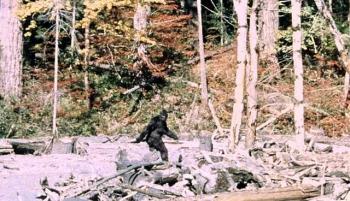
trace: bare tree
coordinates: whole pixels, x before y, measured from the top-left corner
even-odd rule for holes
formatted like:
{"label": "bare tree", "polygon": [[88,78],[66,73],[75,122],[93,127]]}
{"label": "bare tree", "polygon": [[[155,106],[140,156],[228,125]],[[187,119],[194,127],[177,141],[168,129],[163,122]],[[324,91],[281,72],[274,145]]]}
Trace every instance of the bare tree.
{"label": "bare tree", "polygon": [[197,4],[198,22],[198,31],[199,47],[200,63],[200,67],[201,87],[201,97],[203,107],[208,105],[208,96],[207,81],[207,77],[205,59],[204,45],[203,38],[202,20],[201,5],[201,0],[197,0]]}
{"label": "bare tree", "polygon": [[247,98],[248,120],[247,126],[246,147],[248,148],[253,146],[255,142],[256,136],[256,130],[257,108],[257,98],[258,100],[256,88],[258,73],[257,75],[258,62],[257,41],[258,37],[256,20],[257,22],[257,11],[259,0],[254,0],[252,5],[250,17],[249,34],[250,61],[249,63],[250,65],[248,73],[246,76],[247,78],[247,94],[248,94]]}
{"label": "bare tree", "polygon": [[59,0],[55,0],[55,5],[53,13],[55,17],[55,44],[54,63],[54,79],[53,98],[53,104],[52,131],[53,137],[57,139],[58,138],[57,123],[57,116],[58,98],[58,62],[59,48],[58,44],[59,40],[59,35],[60,27],[59,22],[60,24],[60,17],[59,15],[61,7],[62,6],[60,1]]}
{"label": "bare tree", "polygon": [[[348,99],[350,84],[350,75],[348,71],[346,71],[344,79],[344,101],[343,101],[345,106],[346,106]],[[350,0],[349,1],[349,6],[348,21],[349,27],[350,25]],[[350,54],[350,45],[348,45],[348,58],[349,60]],[[350,61],[348,60],[348,65],[350,65]]]}
{"label": "bare tree", "polygon": [[[71,36],[71,55],[73,59],[74,56],[75,40],[75,32],[76,16],[76,1],[74,0],[71,2],[73,3],[72,12],[72,23],[70,32]],[[72,69],[72,63],[70,66],[70,69]]]}
{"label": "bare tree", "polygon": [[247,14],[248,0],[233,0],[234,8],[238,18],[238,24],[237,49],[237,64],[238,66],[236,72],[235,84],[234,99],[233,114],[232,112],[231,126],[230,130],[231,134],[230,139],[230,149],[233,149],[239,141],[240,136],[240,130],[244,106],[243,102],[244,94],[243,95],[244,89],[244,83],[245,71],[247,60],[246,61],[247,49]]}
{"label": "bare tree", "polygon": [[86,102],[87,109],[90,109],[90,105],[93,103],[90,103],[89,92],[90,87],[89,84],[89,74],[88,70],[89,64],[89,56],[90,42],[89,38],[90,32],[90,24],[87,24],[85,28],[85,38],[84,45],[85,43],[84,58],[84,86]]}
{"label": "bare tree", "polygon": [[292,18],[293,40],[293,61],[295,78],[294,85],[294,96],[295,100],[294,111],[294,118],[296,137],[298,147],[299,146],[300,150],[304,150],[304,137],[305,139],[304,132],[304,107],[303,84],[303,69],[301,48],[302,42],[301,18],[301,6],[302,0],[291,0],[292,8]]}
{"label": "bare tree", "polygon": [[21,24],[18,18],[15,13],[19,3],[15,0],[0,0],[0,26],[1,24],[0,33],[0,95],[7,99],[11,97],[18,97],[21,95],[22,87],[22,50],[23,46],[22,37]]}
{"label": "bare tree", "polygon": [[259,0],[260,6],[261,4],[258,18],[259,26],[259,56],[261,61],[265,62],[268,67],[271,71],[273,75],[277,75],[279,77],[280,73],[278,60],[277,57],[277,52],[275,48],[276,46],[278,28],[279,24],[278,7],[278,0],[269,0],[267,1],[263,0]]}

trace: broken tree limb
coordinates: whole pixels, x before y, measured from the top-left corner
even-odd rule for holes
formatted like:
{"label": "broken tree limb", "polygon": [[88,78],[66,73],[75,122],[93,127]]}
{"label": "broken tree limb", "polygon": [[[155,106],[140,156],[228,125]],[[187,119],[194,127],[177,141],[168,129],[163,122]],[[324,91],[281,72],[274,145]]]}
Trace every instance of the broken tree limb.
{"label": "broken tree limb", "polygon": [[156,193],[146,190],[144,190],[140,188],[138,188],[128,184],[118,184],[118,186],[134,191],[147,195],[153,197],[160,199],[166,199],[170,197],[160,194]]}
{"label": "broken tree limb", "polygon": [[256,128],[257,131],[262,129],[272,123],[276,120],[281,116],[287,113],[293,109],[293,105],[292,104],[290,105],[285,109],[283,110],[278,114],[274,116],[269,119],[264,123],[260,125]]}
{"label": "broken tree limb", "polygon": [[221,136],[224,136],[224,133],[219,120],[216,114],[215,109],[212,103],[211,99],[209,99],[208,104],[210,111],[212,115],[214,121],[219,132]]}
{"label": "broken tree limb", "polygon": [[139,89],[140,89],[140,85],[137,85],[132,88],[127,90],[128,91],[123,92],[123,95],[126,95],[135,91]]}
{"label": "broken tree limb", "polygon": [[155,161],[157,162],[144,163],[136,164],[129,167],[121,170],[114,174],[108,177],[103,178],[98,181],[92,185],[76,192],[72,195],[69,197],[76,197],[86,193],[96,188],[102,184],[107,182],[111,180],[128,172],[138,168],[149,166],[161,165],[164,164],[163,161]]}
{"label": "broken tree limb", "polygon": [[[211,58],[211,57],[224,53],[228,51],[233,50],[234,47],[232,45],[228,45],[230,46],[227,46],[223,48],[218,51],[212,52],[208,54],[206,54],[205,59]],[[187,62],[187,64],[192,65],[197,63],[201,60],[200,59],[199,57],[196,57],[192,59]]]}
{"label": "broken tree limb", "polygon": [[225,193],[221,195],[220,195],[214,200],[219,201],[276,201],[299,200],[303,200],[303,199],[315,197],[320,195],[320,193],[318,189],[313,187],[284,187],[286,188],[272,189],[260,189],[256,191],[247,191],[239,192]]}

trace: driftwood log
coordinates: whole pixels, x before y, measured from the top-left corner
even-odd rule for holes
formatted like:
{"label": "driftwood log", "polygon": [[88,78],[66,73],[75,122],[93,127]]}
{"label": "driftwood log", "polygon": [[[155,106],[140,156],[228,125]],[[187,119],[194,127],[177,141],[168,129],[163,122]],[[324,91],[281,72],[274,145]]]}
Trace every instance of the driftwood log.
{"label": "driftwood log", "polygon": [[312,187],[284,187],[286,188],[272,189],[260,189],[256,191],[247,191],[239,192],[225,193],[218,196],[215,200],[218,201],[278,201],[299,200],[303,200],[303,199],[315,197],[320,195],[320,193],[319,189]]}

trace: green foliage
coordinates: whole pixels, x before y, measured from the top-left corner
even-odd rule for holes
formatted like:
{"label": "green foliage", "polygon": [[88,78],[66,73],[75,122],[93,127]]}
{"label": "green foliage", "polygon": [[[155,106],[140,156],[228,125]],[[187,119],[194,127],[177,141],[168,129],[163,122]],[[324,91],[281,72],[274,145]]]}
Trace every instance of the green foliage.
{"label": "green foliage", "polygon": [[[234,37],[237,27],[237,23],[232,13],[233,8],[232,6],[232,2],[227,1],[223,1],[223,9],[222,11],[223,21],[221,21],[221,13],[220,9],[221,9],[220,1],[216,0],[211,1],[202,1],[203,9],[202,7],[203,17],[203,29],[204,35],[208,42],[211,42],[215,44],[219,43],[222,36],[224,41],[228,42]],[[220,29],[223,28],[223,30]],[[223,31],[223,33],[220,32]]]}
{"label": "green foliage", "polygon": [[7,103],[3,101],[0,101],[0,137],[6,137],[21,136],[26,137],[38,134],[40,129],[46,125],[42,121],[41,114],[38,114],[38,116],[34,116],[34,114],[30,112],[27,108],[14,104],[14,105]]}
{"label": "green foliage", "polygon": [[[303,36],[302,49],[304,54],[310,54],[312,55],[317,54],[326,55],[330,58],[336,58],[337,54],[334,38],[331,32],[328,27],[326,20],[317,12],[317,8],[313,5],[314,6],[304,6],[302,10],[302,32]],[[279,31],[277,49],[280,60],[290,61],[292,53],[292,32],[291,25],[285,29]],[[282,6],[282,11],[286,13],[291,13],[290,7]]]}

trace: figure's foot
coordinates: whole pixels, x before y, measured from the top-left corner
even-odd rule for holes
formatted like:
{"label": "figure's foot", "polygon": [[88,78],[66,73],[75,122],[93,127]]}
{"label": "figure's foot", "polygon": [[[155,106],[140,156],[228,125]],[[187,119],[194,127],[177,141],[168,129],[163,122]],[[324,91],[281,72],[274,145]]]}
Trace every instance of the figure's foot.
{"label": "figure's foot", "polygon": [[153,168],[153,169],[158,170],[164,170],[170,168],[171,166],[169,162],[170,161],[163,161],[163,164],[161,165],[159,165]]}

